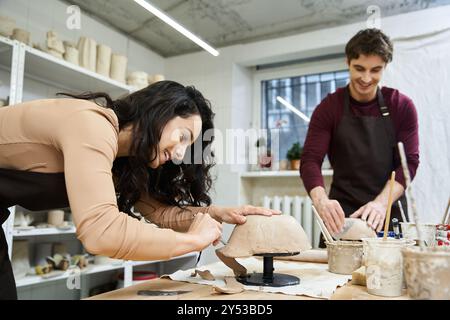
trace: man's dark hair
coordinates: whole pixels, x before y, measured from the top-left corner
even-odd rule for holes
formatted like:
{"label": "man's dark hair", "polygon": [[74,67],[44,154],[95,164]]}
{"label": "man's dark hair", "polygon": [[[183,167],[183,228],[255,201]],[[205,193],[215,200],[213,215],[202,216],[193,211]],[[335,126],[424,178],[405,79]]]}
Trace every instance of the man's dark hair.
{"label": "man's dark hair", "polygon": [[356,35],[352,37],[348,43],[346,44],[345,51],[348,62],[349,62],[353,59],[358,59],[360,54],[369,55],[377,55],[381,57],[384,62],[388,63],[392,61],[393,51],[393,45],[388,36],[385,35],[381,30],[374,28],[370,28],[368,29],[360,30]]}

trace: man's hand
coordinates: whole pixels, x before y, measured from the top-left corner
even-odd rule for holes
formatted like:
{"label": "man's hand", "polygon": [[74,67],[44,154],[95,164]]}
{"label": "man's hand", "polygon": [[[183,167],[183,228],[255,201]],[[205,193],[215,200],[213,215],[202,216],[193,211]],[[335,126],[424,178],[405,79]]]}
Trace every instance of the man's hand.
{"label": "man's hand", "polygon": [[341,232],[344,226],[345,218],[345,214],[341,206],[337,200],[330,200],[327,195],[324,188],[320,186],[317,186],[310,191],[310,196],[312,200],[314,205],[325,224],[327,228],[333,235],[337,234]]}
{"label": "man's hand", "polygon": [[248,205],[246,205],[239,207],[233,207],[229,208],[225,207],[215,207],[213,211],[216,213],[213,216],[216,220],[227,223],[232,224],[241,224],[245,223],[247,215],[261,215],[268,216],[277,215],[281,214],[281,211]]}
{"label": "man's hand", "polygon": [[340,233],[343,229],[345,216],[344,212],[342,208],[337,200],[331,200],[327,198],[323,198],[315,204],[314,204],[319,214],[327,227],[333,235]]}
{"label": "man's hand", "polygon": [[366,204],[353,213],[350,217],[355,218],[361,217],[362,220],[366,221],[368,225],[378,232],[380,232],[384,224],[386,213],[386,205],[381,202],[377,201],[371,201]]}

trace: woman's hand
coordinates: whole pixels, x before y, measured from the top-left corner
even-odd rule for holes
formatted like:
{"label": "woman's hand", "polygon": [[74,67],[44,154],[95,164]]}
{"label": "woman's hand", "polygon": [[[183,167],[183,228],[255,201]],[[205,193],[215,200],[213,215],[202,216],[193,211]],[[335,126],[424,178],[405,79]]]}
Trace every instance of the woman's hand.
{"label": "woman's hand", "polygon": [[245,223],[247,215],[263,215],[268,216],[277,215],[281,214],[281,211],[248,205],[246,205],[239,207],[214,207],[213,211],[215,212],[214,218],[219,221],[231,224],[241,224]]}
{"label": "woman's hand", "polygon": [[221,239],[222,231],[222,226],[219,222],[212,218],[209,214],[197,213],[187,233],[193,236],[197,247],[197,251],[201,251],[207,247],[212,243],[213,245],[217,245]]}

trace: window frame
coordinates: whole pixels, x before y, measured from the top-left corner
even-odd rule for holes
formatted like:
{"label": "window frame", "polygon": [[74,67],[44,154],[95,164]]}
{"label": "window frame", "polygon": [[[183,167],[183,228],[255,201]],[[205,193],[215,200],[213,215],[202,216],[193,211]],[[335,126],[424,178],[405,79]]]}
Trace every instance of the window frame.
{"label": "window frame", "polygon": [[339,71],[348,69],[348,67],[344,56],[341,58],[311,62],[271,69],[261,70],[255,70],[253,76],[253,98],[252,127],[256,129],[262,129],[261,125],[262,113],[262,87],[261,82],[264,81],[282,78],[296,77],[322,73]]}

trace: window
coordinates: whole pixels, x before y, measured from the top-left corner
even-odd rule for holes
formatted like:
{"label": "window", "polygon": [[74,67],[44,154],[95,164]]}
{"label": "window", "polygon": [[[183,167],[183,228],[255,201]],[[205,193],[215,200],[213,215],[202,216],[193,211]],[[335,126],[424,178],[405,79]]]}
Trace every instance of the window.
{"label": "window", "polygon": [[308,128],[308,124],[276,100],[278,95],[289,102],[310,118],[316,107],[326,95],[333,92],[338,88],[347,85],[348,81],[348,70],[343,71],[338,71],[307,75],[295,77],[267,80],[261,81],[262,97],[262,128],[267,130],[279,128],[280,159],[286,159],[286,153],[293,143],[298,142],[303,146]]}

